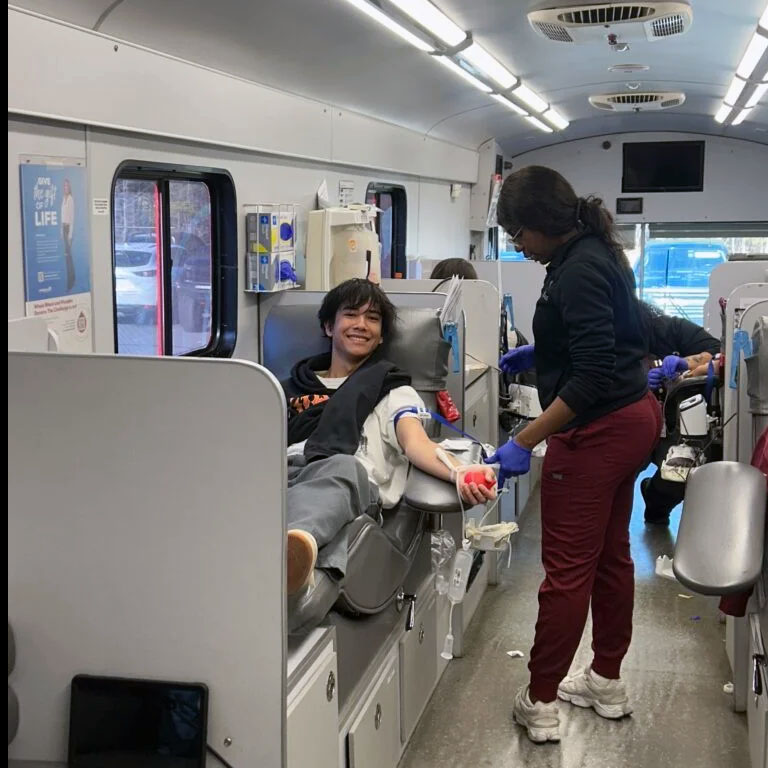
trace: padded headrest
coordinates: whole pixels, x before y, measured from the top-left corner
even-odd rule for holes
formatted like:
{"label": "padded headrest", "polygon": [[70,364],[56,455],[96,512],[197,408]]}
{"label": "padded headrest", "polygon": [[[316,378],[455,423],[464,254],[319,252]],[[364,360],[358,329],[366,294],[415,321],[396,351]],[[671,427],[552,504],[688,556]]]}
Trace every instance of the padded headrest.
{"label": "padded headrest", "polygon": [[[438,391],[446,388],[450,344],[442,338],[440,325],[436,310],[417,308],[399,308],[396,328],[391,337],[384,340],[382,352],[385,358],[410,374],[413,387],[420,391]],[[263,343],[263,363],[281,381],[287,379],[294,364],[300,360],[327,352],[330,347],[329,339],[323,336],[317,316],[318,306],[304,305],[276,305],[269,313],[265,324]]]}

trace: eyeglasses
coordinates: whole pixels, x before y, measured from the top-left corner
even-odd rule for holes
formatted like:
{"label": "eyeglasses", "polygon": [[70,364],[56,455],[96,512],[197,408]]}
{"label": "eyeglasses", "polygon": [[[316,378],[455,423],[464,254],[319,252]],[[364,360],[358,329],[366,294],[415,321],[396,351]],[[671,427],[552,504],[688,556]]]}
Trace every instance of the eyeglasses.
{"label": "eyeglasses", "polygon": [[519,239],[523,231],[524,227],[525,226],[521,226],[510,239],[515,245],[519,245]]}

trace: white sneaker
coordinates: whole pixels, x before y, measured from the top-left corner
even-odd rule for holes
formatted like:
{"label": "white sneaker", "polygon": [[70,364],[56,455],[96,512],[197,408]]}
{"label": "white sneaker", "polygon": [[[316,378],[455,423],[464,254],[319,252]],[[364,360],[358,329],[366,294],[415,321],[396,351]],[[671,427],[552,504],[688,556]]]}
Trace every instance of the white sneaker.
{"label": "white sneaker", "polygon": [[619,719],[632,713],[632,708],[629,703],[624,683],[620,680],[616,680],[605,678],[592,671],[591,667],[587,667],[565,678],[558,687],[558,697],[577,706],[587,708],[593,708],[598,715],[608,719]]}
{"label": "white sneaker", "polygon": [[548,741],[556,742],[560,741],[559,728],[559,717],[557,701],[547,703],[541,702],[531,703],[529,696],[529,686],[526,685],[518,690],[515,696],[513,708],[513,719],[519,725],[526,728],[529,739],[537,743],[544,743]]}

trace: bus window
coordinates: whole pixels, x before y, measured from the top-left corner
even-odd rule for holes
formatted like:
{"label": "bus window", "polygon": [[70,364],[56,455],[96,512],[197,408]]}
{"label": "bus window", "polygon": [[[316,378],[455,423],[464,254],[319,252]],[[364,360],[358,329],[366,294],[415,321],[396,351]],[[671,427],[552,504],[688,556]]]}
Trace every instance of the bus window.
{"label": "bus window", "polygon": [[230,355],[234,346],[237,303],[236,271],[221,266],[236,266],[236,225],[233,183],[226,173],[126,164],[118,170],[113,187],[113,277],[115,328],[115,351],[119,354],[144,355]]}
{"label": "bus window", "polygon": [[407,268],[405,251],[406,245],[407,202],[405,188],[397,185],[369,183],[366,193],[366,203],[374,205],[379,209],[376,221],[376,228],[381,246],[381,258],[380,273],[382,278],[405,277]]}

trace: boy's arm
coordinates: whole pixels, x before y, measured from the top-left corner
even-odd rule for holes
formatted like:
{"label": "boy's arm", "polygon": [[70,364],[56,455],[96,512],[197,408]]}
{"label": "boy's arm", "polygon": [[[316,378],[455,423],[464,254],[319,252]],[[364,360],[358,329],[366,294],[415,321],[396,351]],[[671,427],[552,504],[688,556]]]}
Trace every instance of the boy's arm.
{"label": "boy's arm", "polygon": [[[451,472],[437,456],[436,452],[437,446],[428,437],[419,418],[399,418],[396,428],[397,439],[406,456],[413,465],[426,473],[449,482],[451,481]],[[487,479],[493,483],[493,488],[489,488],[473,483],[461,483],[460,490],[463,499],[466,503],[474,505],[484,503],[495,498],[496,494],[495,485],[495,476],[492,469],[485,467],[483,470]],[[448,454],[450,462],[457,468],[463,465]]]}

